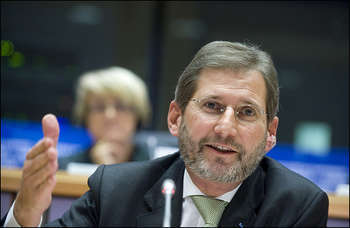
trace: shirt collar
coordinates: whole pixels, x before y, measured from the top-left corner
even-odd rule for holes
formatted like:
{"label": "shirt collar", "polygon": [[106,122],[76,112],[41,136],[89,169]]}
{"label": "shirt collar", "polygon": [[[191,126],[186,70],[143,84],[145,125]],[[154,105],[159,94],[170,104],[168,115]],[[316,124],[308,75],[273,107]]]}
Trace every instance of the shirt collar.
{"label": "shirt collar", "polygon": [[[183,198],[185,198],[194,195],[205,195],[205,194],[201,192],[197,186],[193,183],[187,171],[187,169],[186,168],[184,172],[183,185]],[[231,201],[233,197],[236,193],[241,185],[240,183],[236,188],[220,196],[216,197],[216,199],[225,200],[223,201],[229,202]]]}

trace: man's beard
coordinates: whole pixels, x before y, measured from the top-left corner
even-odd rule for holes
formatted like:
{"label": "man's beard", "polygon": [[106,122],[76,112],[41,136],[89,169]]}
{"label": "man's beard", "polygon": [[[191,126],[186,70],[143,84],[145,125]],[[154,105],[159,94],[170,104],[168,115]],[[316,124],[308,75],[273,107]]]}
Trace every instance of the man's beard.
{"label": "man's beard", "polygon": [[[268,133],[266,133],[262,140],[254,149],[254,150],[248,153],[240,144],[236,143],[231,139],[224,140],[217,136],[211,140],[208,138],[202,138],[197,145],[191,138],[183,120],[180,125],[179,146],[181,156],[186,166],[199,177],[212,181],[223,183],[234,183],[241,182],[253,173],[253,172],[259,164],[265,154],[266,137]],[[210,165],[208,160],[205,156],[204,149],[206,143],[213,143],[215,142],[220,142],[231,146],[237,150],[237,160],[232,165],[228,166],[225,164],[225,160],[219,157],[215,158],[215,165]]]}

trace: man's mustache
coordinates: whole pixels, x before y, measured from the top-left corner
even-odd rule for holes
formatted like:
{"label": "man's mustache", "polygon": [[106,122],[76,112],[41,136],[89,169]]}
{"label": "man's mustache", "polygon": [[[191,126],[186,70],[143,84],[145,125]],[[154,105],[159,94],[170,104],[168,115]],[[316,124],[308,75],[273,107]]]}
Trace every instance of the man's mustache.
{"label": "man's mustache", "polygon": [[199,146],[201,149],[207,144],[214,144],[214,143],[226,145],[236,149],[234,150],[240,154],[244,154],[245,152],[245,151],[242,145],[236,142],[235,141],[235,140],[231,138],[227,138],[223,139],[223,138],[217,135],[212,138],[207,137],[203,138],[199,141]]}

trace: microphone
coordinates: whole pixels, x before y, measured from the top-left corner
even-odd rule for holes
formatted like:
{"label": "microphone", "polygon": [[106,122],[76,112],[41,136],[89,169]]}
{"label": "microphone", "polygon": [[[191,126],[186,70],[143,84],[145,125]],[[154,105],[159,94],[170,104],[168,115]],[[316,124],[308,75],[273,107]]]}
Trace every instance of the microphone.
{"label": "microphone", "polygon": [[174,181],[170,179],[165,179],[162,185],[162,192],[165,198],[165,208],[163,222],[163,227],[170,227],[171,225],[171,197],[174,195],[175,191],[175,185]]}

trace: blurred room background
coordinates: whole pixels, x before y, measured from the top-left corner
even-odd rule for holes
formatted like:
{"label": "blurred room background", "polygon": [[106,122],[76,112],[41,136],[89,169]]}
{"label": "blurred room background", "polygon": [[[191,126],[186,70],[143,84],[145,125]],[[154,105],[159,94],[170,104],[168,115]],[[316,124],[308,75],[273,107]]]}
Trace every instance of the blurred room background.
{"label": "blurred room background", "polygon": [[345,1],[274,1],[270,2],[254,1],[239,2],[215,1],[211,2],[191,1],[187,2],[167,1],[104,2],[88,1],[18,2],[1,0],[1,167],[21,167],[26,151],[42,136],[40,121],[45,113],[54,113],[61,123],[60,156],[65,156],[88,146],[89,138],[85,130],[71,125],[71,111],[74,100],[74,86],[76,80],[84,71],[116,65],[128,68],[143,78],[149,87],[153,113],[152,121],[139,137],[147,141],[155,157],[169,152],[164,146],[176,147],[176,141],[168,133],[166,120],[169,102],[173,99],[175,86],[179,76],[201,46],[213,40],[224,40],[255,43],[272,55],[279,75],[281,88],[279,117],[280,121],[277,137],[278,145],[269,154],[291,168],[312,180],[327,191],[335,191],[342,184],[348,184],[349,164],[349,3]]}

